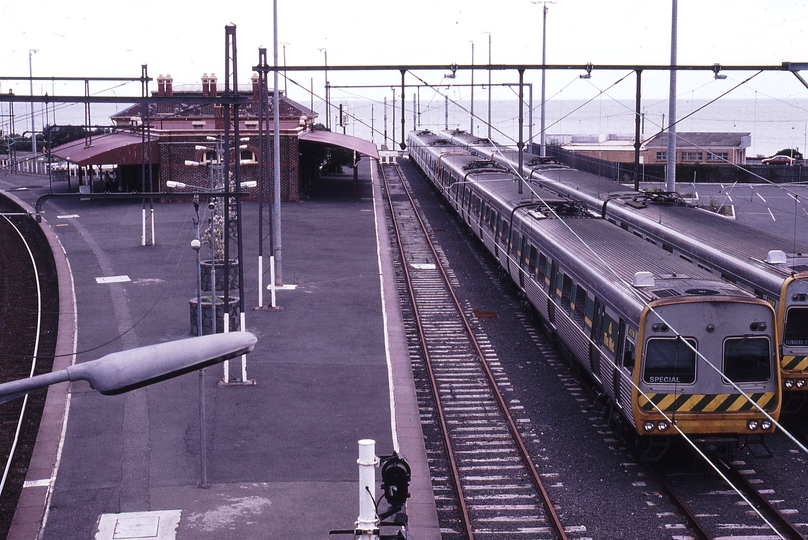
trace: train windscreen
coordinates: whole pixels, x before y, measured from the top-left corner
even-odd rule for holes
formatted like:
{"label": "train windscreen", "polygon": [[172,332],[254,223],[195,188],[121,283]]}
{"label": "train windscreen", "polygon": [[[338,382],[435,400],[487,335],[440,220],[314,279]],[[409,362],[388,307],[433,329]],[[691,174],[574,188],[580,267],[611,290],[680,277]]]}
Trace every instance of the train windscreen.
{"label": "train windscreen", "polygon": [[643,376],[645,383],[656,384],[690,384],[695,381],[696,371],[696,341],[690,337],[685,344],[685,339],[680,337],[671,338],[652,338],[648,340],[646,347],[646,354]]}
{"label": "train windscreen", "polygon": [[785,324],[785,333],[783,337],[783,343],[787,346],[808,346],[808,308],[804,307],[792,307],[788,309]]}
{"label": "train windscreen", "polygon": [[723,374],[728,378],[736,383],[755,382],[764,382],[770,380],[772,375],[770,348],[769,338],[763,337],[746,337],[728,338],[724,344],[724,363]]}

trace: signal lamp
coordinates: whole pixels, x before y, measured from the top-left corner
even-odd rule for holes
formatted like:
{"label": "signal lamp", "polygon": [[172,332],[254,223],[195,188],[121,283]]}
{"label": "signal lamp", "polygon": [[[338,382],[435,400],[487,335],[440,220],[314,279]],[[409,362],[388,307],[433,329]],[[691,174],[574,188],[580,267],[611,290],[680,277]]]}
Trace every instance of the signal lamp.
{"label": "signal lamp", "polygon": [[400,507],[405,504],[406,500],[411,496],[408,489],[411,477],[411,470],[406,461],[394,452],[392,456],[384,460],[381,469],[382,484],[381,485],[385,498],[390,506]]}

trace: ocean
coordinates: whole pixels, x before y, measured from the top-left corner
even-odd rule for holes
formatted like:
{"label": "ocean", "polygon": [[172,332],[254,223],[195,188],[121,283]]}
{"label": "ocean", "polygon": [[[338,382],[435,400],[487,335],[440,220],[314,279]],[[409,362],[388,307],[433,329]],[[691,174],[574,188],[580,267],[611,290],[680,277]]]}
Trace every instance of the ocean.
{"label": "ocean", "polygon": [[[747,156],[769,156],[784,148],[794,148],[804,151],[808,146],[808,100],[763,98],[749,99],[724,99],[711,102],[695,100],[681,100],[677,101],[677,132],[738,132],[751,134],[751,147],[747,149]],[[571,135],[634,135],[634,101],[601,97],[592,101],[552,99],[546,103],[546,130],[548,139]],[[338,98],[332,102],[332,131],[339,131],[383,145],[387,133],[386,146],[397,146],[401,138],[400,96],[392,109],[392,94],[387,100],[386,112],[383,100],[376,101],[360,98]],[[407,132],[413,128],[439,130],[446,128],[469,130],[471,104],[468,99],[448,102],[441,96],[420,99],[410,96],[406,102],[405,120]],[[492,137],[501,144],[514,144],[518,139],[518,99],[509,100],[494,100],[491,109]],[[39,131],[43,124],[84,124],[85,111],[82,104],[57,104],[48,108],[47,113],[37,104],[35,124]],[[648,100],[642,103],[643,140],[658,132],[667,120],[668,108],[667,100]],[[91,122],[95,125],[111,125],[109,116],[127,108],[125,104],[98,104],[91,107]],[[484,136],[488,134],[486,123],[488,115],[486,94],[481,90],[481,97],[474,102],[475,117],[474,132]],[[29,104],[17,103],[15,107],[16,132],[30,131]],[[538,100],[534,97],[532,123],[533,142],[539,143],[540,111]],[[0,104],[0,129],[10,133],[8,104]],[[528,103],[524,108],[523,140],[529,140],[531,129]],[[314,110],[320,114],[319,121],[325,124],[323,100],[314,100]],[[345,117],[344,127],[338,126],[338,107],[342,103]],[[293,95],[293,99],[307,107],[311,106],[309,95],[300,99]]]}
{"label": "ocean", "polygon": [[[804,152],[808,145],[808,100],[759,98],[755,99],[724,99],[713,102],[684,100],[677,101],[677,132],[734,132],[751,134],[751,146],[747,150],[747,157],[769,156],[784,148],[795,148]],[[635,105],[633,100],[616,100],[605,98],[588,102],[581,100],[549,100],[545,107],[545,129],[548,140],[571,135],[633,135],[635,130]],[[386,125],[388,146],[392,146],[394,129],[396,143],[401,140],[400,101],[396,105],[395,127],[390,97],[387,101],[387,118],[385,123],[383,104],[359,100],[343,100],[343,109],[357,119],[350,118],[345,127],[346,133],[382,144]],[[417,127],[433,130],[454,129],[470,130],[470,102],[449,102],[448,107],[444,100],[416,103],[410,98],[405,113],[406,129],[411,130],[414,121]],[[515,144],[518,139],[518,99],[511,101],[491,101],[492,137],[501,144]],[[650,100],[642,105],[641,128],[643,140],[649,138],[660,131],[668,120],[668,100]],[[476,101],[474,133],[487,137],[487,99]],[[533,142],[539,144],[540,122],[540,107],[534,99],[532,122]],[[529,106],[524,105],[523,141],[530,139]]]}

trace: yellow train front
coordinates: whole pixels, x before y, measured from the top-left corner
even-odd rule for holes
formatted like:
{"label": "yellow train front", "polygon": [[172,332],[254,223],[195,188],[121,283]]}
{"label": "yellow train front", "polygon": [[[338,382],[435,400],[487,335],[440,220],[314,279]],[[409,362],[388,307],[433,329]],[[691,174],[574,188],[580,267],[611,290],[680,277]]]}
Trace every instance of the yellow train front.
{"label": "yellow train front", "polygon": [[[637,347],[631,392],[636,433],[649,441],[646,446],[649,456],[667,446],[667,442],[653,443],[653,437],[686,434],[695,444],[711,454],[732,455],[752,437],[773,432],[781,407],[780,372],[777,368],[777,349],[774,310],[766,303],[757,299],[741,300],[718,296],[713,301],[701,296],[698,309],[693,309],[694,297],[673,297],[652,302],[641,318],[637,341],[641,346]],[[679,336],[673,334],[671,327],[675,328]]]}

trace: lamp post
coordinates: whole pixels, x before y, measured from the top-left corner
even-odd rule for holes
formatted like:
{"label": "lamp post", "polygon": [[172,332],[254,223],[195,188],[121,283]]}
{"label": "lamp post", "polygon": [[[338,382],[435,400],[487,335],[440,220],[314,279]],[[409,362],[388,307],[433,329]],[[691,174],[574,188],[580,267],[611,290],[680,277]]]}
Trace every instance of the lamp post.
{"label": "lamp post", "polygon": [[470,112],[471,116],[470,121],[470,135],[474,135],[474,119],[475,121],[474,112],[474,43],[475,42],[471,41],[471,67],[472,65],[471,74],[471,92],[470,96],[471,102]]}
{"label": "lamp post", "polygon": [[556,3],[552,1],[533,2],[535,3],[543,3],[543,19],[542,42],[542,59],[541,82],[541,86],[540,137],[540,157],[546,157],[545,116],[545,107],[546,83],[545,79],[546,71],[545,67],[546,63],[546,30],[547,14],[548,10],[547,5],[549,3]]}
{"label": "lamp post", "polygon": [[675,67],[677,60],[677,31],[678,21],[677,15],[678,9],[677,4],[677,0],[672,0],[672,19],[671,42],[671,63],[669,93],[669,120],[667,146],[666,191],[672,192],[675,191],[676,177],[676,102],[677,72]]}
{"label": "lamp post", "polygon": [[488,116],[487,120],[488,128],[488,138],[491,139],[492,133],[492,123],[491,100],[491,94],[492,90],[491,85],[491,64],[492,60],[491,39],[491,35],[490,31],[488,32],[482,32],[488,34],[488,65],[489,63],[488,72]]}
{"label": "lamp post", "polygon": [[326,116],[326,129],[329,130],[330,128],[330,121],[329,117],[330,115],[329,92],[328,70],[327,55],[327,48],[318,48],[318,50],[324,54],[325,78],[325,94]]}
{"label": "lamp post", "polygon": [[67,369],[0,384],[0,403],[5,403],[51,384],[84,380],[103,395],[117,395],[197,370],[252,351],[258,339],[250,332],[234,332],[177,340],[113,353],[98,359],[70,366]]}
{"label": "lamp post", "polygon": [[34,107],[33,98],[33,86],[32,63],[32,55],[39,51],[36,49],[29,49],[29,72],[30,94],[31,98],[32,98],[30,111],[31,115],[31,122],[32,144],[32,153],[36,154],[36,142],[35,119]]}

